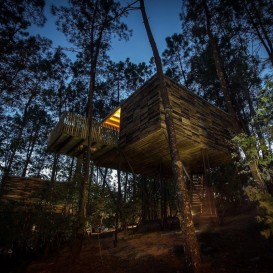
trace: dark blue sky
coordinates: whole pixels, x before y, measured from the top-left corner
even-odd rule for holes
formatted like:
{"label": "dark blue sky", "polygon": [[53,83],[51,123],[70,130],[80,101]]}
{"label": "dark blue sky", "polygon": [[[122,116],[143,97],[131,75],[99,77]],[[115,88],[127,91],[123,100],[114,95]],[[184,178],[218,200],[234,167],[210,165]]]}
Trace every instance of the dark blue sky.
{"label": "dark blue sky", "polygon": [[[176,32],[179,32],[181,28],[181,24],[179,18],[179,13],[181,9],[182,1],[180,0],[145,0],[146,10],[154,36],[160,52],[164,50],[166,45],[165,40],[166,37],[171,35]],[[152,54],[143,23],[140,11],[136,10],[137,11],[132,11],[128,17],[123,20],[127,23],[128,27],[133,30],[133,35],[128,42],[114,40],[112,44],[112,49],[110,53],[112,60],[118,62],[116,61],[125,60],[128,56],[133,62],[137,63],[143,61],[148,62],[152,55]],[[53,0],[46,0],[45,14],[47,18],[47,24],[42,28],[32,28],[31,32],[34,34],[39,34],[47,37],[53,40],[54,46],[73,47],[67,43],[66,38],[62,33],[57,31],[55,24],[55,19],[50,12],[50,7],[52,4],[59,5],[68,1],[62,0],[55,1]],[[123,6],[124,4],[134,2],[129,0],[121,0]]]}
{"label": "dark blue sky", "polygon": [[[181,26],[179,18],[179,13],[181,8],[182,2],[181,0],[145,0],[146,10],[153,34],[160,52],[162,52],[166,47],[165,38],[176,32],[180,32]],[[125,20],[129,28],[133,29],[133,35],[129,42],[119,42],[115,41],[112,45],[112,57],[115,61],[129,57],[133,62],[147,61],[152,57],[152,53],[145,29],[140,11],[137,10],[130,13],[130,15]],[[130,1],[126,0],[125,3]]]}

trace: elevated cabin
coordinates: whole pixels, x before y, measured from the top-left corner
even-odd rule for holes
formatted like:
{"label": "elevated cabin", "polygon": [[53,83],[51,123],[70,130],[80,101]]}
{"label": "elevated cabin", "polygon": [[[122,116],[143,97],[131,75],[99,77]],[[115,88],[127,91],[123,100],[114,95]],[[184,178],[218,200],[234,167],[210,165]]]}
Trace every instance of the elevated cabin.
{"label": "elevated cabin", "polygon": [[[96,165],[115,169],[128,170],[132,172],[150,176],[171,176],[171,162],[167,139],[164,111],[160,94],[158,77],[155,75],[111,113],[101,122],[93,122],[92,131],[92,158]],[[170,97],[176,135],[181,159],[187,171],[195,173],[203,171],[204,162],[211,167],[223,164],[231,160],[228,143],[230,136],[231,121],[229,115],[206,101],[186,88],[165,77],[165,80]],[[66,113],[60,120],[49,136],[48,149],[55,152],[72,156],[77,156],[81,154],[87,144],[87,123],[85,118],[76,114]]]}

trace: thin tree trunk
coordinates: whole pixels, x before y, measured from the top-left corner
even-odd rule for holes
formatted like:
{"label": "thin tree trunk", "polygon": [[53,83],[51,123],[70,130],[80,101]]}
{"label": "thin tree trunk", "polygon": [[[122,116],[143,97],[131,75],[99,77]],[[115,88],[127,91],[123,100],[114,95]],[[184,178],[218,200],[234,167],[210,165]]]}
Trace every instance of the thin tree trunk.
{"label": "thin tree trunk", "polygon": [[169,146],[172,163],[172,167],[173,175],[178,187],[178,198],[181,216],[180,219],[181,224],[181,228],[184,234],[185,251],[188,261],[188,265],[192,272],[197,273],[201,272],[201,261],[199,244],[196,235],[191,212],[190,200],[189,193],[186,186],[186,182],[184,178],[182,164],[177,146],[176,134],[174,128],[172,112],[169,98],[168,93],[164,79],[163,70],[160,56],[150,28],[149,22],[146,13],[144,4],[144,0],[140,0],[140,6],[143,19],[146,30],[153,53],[157,70],[157,74],[159,81],[160,91],[165,113],[165,120],[168,136]]}
{"label": "thin tree trunk", "polygon": [[[228,112],[231,116],[232,121],[235,134],[239,134],[243,132],[243,126],[239,123],[237,115],[233,105],[231,101],[231,93],[228,87],[228,83],[226,79],[226,75],[222,59],[219,52],[218,46],[215,39],[211,29],[211,16],[207,4],[206,0],[203,0],[203,7],[205,12],[207,33],[212,47],[213,53],[214,63],[215,61],[217,75],[220,81],[221,86],[227,106]],[[258,188],[264,192],[267,192],[265,184],[262,178],[256,161],[251,161],[249,164],[250,169],[255,182]]]}
{"label": "thin tree trunk", "polygon": [[71,207],[72,203],[72,193],[74,189],[73,184],[73,175],[74,159],[75,159],[73,156],[70,165],[68,179],[68,188],[66,197],[65,208],[65,213],[66,215],[70,214],[70,212],[69,210],[73,208]]}
{"label": "thin tree trunk", "polygon": [[[106,183],[106,179],[108,171],[108,168],[104,168],[106,169],[103,171],[105,171],[103,175],[101,174],[103,179],[102,186],[102,188],[104,191]],[[101,170],[99,171],[102,173]]]}
{"label": "thin tree trunk", "polygon": [[248,3],[246,2],[244,3],[244,7],[246,11],[250,21],[256,32],[258,37],[267,53],[273,67],[273,47],[272,42],[269,37],[262,21],[262,19],[259,12],[256,7],[254,3],[251,0],[250,4],[255,13],[255,16],[252,15],[248,7],[247,8]]}
{"label": "thin tree trunk", "polygon": [[72,179],[72,187],[75,188],[79,185],[81,184],[82,176],[82,172],[83,156],[81,155],[77,157],[76,165],[74,175]]}
{"label": "thin tree trunk", "polygon": [[29,145],[27,152],[26,158],[24,166],[22,173],[22,177],[25,177],[26,175],[27,169],[30,162],[30,161],[34,147],[36,143],[37,137],[36,133],[34,138]]}
{"label": "thin tree trunk", "polygon": [[23,131],[27,123],[28,119],[28,114],[29,108],[34,98],[36,93],[34,91],[30,96],[24,108],[23,117],[22,115],[22,120],[17,136],[12,144],[13,148],[11,150],[11,154],[9,158],[7,166],[5,171],[5,175],[9,175],[10,173],[12,164],[16,153],[19,146],[21,137],[22,137]]}
{"label": "thin tree trunk", "polygon": [[122,201],[121,184],[121,178],[120,165],[117,171],[117,186],[118,190],[117,203],[116,214],[115,232],[115,236],[114,247],[116,247],[117,246],[118,234],[119,221],[122,221],[123,216],[122,215]]}
{"label": "thin tree trunk", "polygon": [[90,45],[90,53],[91,57],[90,62],[91,68],[89,76],[89,88],[87,104],[87,111],[88,137],[88,141],[86,149],[84,156],[83,177],[80,189],[79,212],[79,226],[77,234],[77,239],[75,243],[74,259],[81,252],[85,230],[86,216],[86,207],[88,199],[88,188],[90,176],[91,149],[92,143],[92,130],[93,108],[93,99],[95,87],[96,77],[96,68],[100,47],[101,40],[102,36],[102,29],[100,35],[101,37],[96,46],[96,50],[94,47],[95,46],[94,37],[94,30],[95,20],[98,9],[99,0],[96,0],[92,23],[91,27],[91,31],[90,38],[91,36]]}
{"label": "thin tree trunk", "polygon": [[221,58],[220,55],[217,43],[211,29],[211,17],[208,8],[206,0],[204,0],[203,5],[205,13],[206,21],[206,26],[207,32],[212,48],[214,61],[215,63],[217,75],[219,79],[224,96],[228,112],[231,116],[233,125],[236,131],[236,133],[240,133],[241,131],[241,127],[238,120],[236,111],[235,110],[232,104],[231,95],[229,91],[228,84],[227,80],[223,63]]}
{"label": "thin tree trunk", "polygon": [[[89,179],[88,189],[87,194],[88,192],[87,203],[87,208],[89,208],[91,199],[91,195],[90,195],[92,183],[92,179]],[[91,178],[93,177],[94,173],[94,166],[92,163],[90,174]]]}
{"label": "thin tree trunk", "polygon": [[123,201],[125,205],[127,198],[127,194],[128,180],[128,171],[127,171],[125,176],[124,191]]}
{"label": "thin tree trunk", "polygon": [[[27,169],[30,162],[30,159],[32,155],[33,150],[37,140],[39,129],[38,125],[35,130],[34,135],[32,134],[31,135],[29,139],[30,139],[26,154],[26,158],[22,173],[22,177],[25,177],[27,173]],[[32,132],[33,133],[33,129]]]}
{"label": "thin tree trunk", "polygon": [[53,182],[56,180],[57,170],[58,161],[59,157],[59,154],[55,153],[54,154],[54,158],[52,168],[51,177],[50,181]]}
{"label": "thin tree trunk", "polygon": [[70,168],[69,169],[68,182],[71,183],[72,179],[73,170],[74,164],[74,156],[71,161]]}
{"label": "thin tree trunk", "polygon": [[114,195],[113,196],[113,192],[111,188],[107,182],[106,177],[107,176],[103,174],[101,169],[99,167],[99,169],[101,176],[103,176],[104,181],[103,182],[106,186],[110,195],[110,196],[112,199],[116,207],[117,206],[118,206],[117,200],[116,199]]}
{"label": "thin tree trunk", "polygon": [[179,64],[179,65],[183,79],[184,79],[184,84],[187,88],[188,87],[187,85],[186,74],[183,68],[181,57],[178,51],[177,53],[177,57]]}

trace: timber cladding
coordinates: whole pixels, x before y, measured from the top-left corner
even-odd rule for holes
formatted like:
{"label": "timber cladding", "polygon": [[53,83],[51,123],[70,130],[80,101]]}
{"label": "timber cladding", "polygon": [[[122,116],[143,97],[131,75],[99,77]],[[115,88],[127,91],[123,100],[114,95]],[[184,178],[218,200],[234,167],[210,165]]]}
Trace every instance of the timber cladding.
{"label": "timber cladding", "polygon": [[[231,161],[230,151],[228,141],[230,138],[232,125],[229,115],[225,112],[214,106],[189,90],[182,86],[165,77],[165,81],[169,95],[172,111],[174,126],[180,155],[183,163],[188,170],[197,171],[203,168],[204,156],[209,161],[212,167]],[[143,86],[139,89],[121,105],[121,126],[120,131],[119,146],[134,169],[136,173],[153,174],[160,170],[164,170],[171,175],[171,168],[169,150],[168,146],[164,110],[160,94],[158,77],[154,76]]]}
{"label": "timber cladding", "polygon": [[121,105],[121,119],[119,140],[119,144],[120,148],[124,148],[124,147],[137,141],[144,138],[155,131],[160,129],[160,100],[159,95],[158,82],[154,80],[156,78],[152,78],[151,80],[147,82],[131,96]]}
{"label": "timber cladding", "polygon": [[[232,126],[230,116],[225,112],[211,104],[184,87],[175,83],[168,79],[165,79],[170,97],[174,122],[177,135],[180,137],[185,137],[196,143],[200,143],[204,148],[211,149],[215,149],[228,151],[227,141],[231,134],[231,130]],[[165,120],[164,115],[161,110],[161,117],[162,125],[164,128]],[[163,106],[161,108],[163,111]]]}

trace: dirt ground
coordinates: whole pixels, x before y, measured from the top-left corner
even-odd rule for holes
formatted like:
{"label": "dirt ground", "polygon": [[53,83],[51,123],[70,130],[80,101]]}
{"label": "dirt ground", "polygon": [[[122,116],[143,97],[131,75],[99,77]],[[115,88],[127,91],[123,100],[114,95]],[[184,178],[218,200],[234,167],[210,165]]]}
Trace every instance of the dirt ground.
{"label": "dirt ground", "polygon": [[[86,239],[83,249],[79,257],[74,262],[71,258],[71,248],[68,247],[62,250],[59,255],[49,259],[42,259],[30,263],[24,272],[29,273],[99,273],[147,273],[181,273],[187,272],[185,266],[185,259],[181,237],[181,233],[178,229],[173,231],[157,231],[141,233],[137,233],[133,235],[120,233],[117,248],[113,248],[113,237],[111,234],[98,236],[96,235]],[[196,221],[198,238],[200,242],[202,257],[202,269],[204,273],[273,273],[273,240],[264,239],[259,232],[258,225],[253,214],[250,213],[227,218],[224,226],[219,226],[217,223],[206,220]]]}

